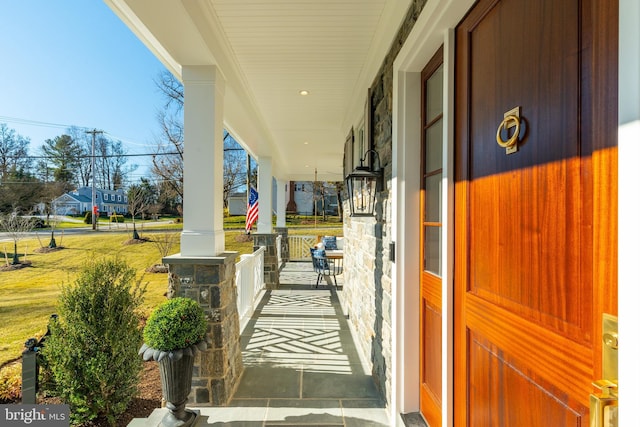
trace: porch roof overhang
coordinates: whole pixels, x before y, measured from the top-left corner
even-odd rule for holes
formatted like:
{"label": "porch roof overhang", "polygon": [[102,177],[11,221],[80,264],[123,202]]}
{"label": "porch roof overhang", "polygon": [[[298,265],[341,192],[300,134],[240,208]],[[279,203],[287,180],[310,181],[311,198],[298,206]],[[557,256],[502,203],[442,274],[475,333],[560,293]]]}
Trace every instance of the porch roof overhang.
{"label": "porch roof overhang", "polygon": [[[271,157],[275,176],[284,180],[313,180],[316,169],[318,181],[342,181],[343,146],[351,127],[362,120],[367,93],[409,7],[411,0],[334,0],[321,2],[305,0],[103,0],[180,81],[183,66],[216,65],[225,79],[224,125],[241,144],[255,157]],[[300,96],[300,90],[309,90],[309,96]]]}

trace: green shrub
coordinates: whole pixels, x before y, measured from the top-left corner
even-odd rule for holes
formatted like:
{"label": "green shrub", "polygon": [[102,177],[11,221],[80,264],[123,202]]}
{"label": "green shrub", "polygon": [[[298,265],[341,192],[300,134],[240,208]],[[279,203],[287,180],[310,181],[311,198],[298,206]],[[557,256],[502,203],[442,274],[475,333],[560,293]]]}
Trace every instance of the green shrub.
{"label": "green shrub", "polygon": [[203,310],[197,302],[191,299],[179,297],[168,300],[156,308],[147,321],[144,331],[144,343],[157,350],[169,351],[185,348],[204,340],[207,327],[207,322]]}
{"label": "green shrub", "polygon": [[84,223],[87,224],[92,224],[92,214],[90,211],[86,211],[84,215]]}
{"label": "green shrub", "polygon": [[118,215],[114,214],[110,216],[110,222],[120,223],[124,223],[125,217],[124,219],[124,215]]}
{"label": "green shrub", "polygon": [[5,403],[11,403],[20,399],[21,393],[21,366],[18,362],[1,368],[0,371],[0,404]]}
{"label": "green shrub", "polygon": [[183,223],[182,222],[182,218],[180,217],[178,217],[174,219],[174,223],[177,224]]}
{"label": "green shrub", "polygon": [[53,374],[57,392],[71,408],[71,418],[74,423],[86,422],[103,416],[111,425],[115,425],[117,416],[126,410],[129,403],[136,393],[142,362],[136,353],[142,342],[139,313],[145,288],[135,276],[135,270],[122,261],[115,259],[108,259],[89,262],[84,266],[74,284],[63,286],[58,304],[59,320],[50,323],[51,333],[42,352]]}

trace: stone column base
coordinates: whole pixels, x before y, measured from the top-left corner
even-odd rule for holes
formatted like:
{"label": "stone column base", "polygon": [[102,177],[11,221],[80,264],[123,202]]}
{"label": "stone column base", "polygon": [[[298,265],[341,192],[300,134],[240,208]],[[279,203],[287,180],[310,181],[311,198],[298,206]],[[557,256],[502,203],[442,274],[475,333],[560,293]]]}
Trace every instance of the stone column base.
{"label": "stone column base", "polygon": [[265,287],[268,289],[278,289],[279,285],[279,270],[276,241],[278,234],[257,234],[253,234],[254,240],[254,252],[258,249],[263,246],[266,248],[264,255],[264,277]]}
{"label": "stone column base", "polygon": [[184,257],[179,254],[164,258],[163,262],[169,265],[169,282],[168,297],[180,296],[190,298],[200,303],[204,310],[208,321],[208,335],[212,342],[211,348],[196,354],[193,373],[192,390],[187,403],[202,406],[224,406],[228,404],[239,383],[243,371],[242,356],[240,345],[239,317],[237,309],[237,290],[235,282],[235,260],[238,252],[225,252],[216,257]]}

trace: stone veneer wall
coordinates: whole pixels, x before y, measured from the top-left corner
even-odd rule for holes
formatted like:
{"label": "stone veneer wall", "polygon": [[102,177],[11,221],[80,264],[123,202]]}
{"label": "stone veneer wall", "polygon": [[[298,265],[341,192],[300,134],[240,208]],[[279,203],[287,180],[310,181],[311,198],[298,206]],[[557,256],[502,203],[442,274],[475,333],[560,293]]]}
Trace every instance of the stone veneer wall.
{"label": "stone veneer wall", "polygon": [[264,259],[264,275],[265,287],[268,289],[277,289],[279,286],[279,264],[278,260],[277,247],[276,248],[278,234],[259,234],[253,234],[254,242],[254,252],[262,246],[265,246]]}
{"label": "stone veneer wall", "polygon": [[237,307],[237,290],[235,280],[235,260],[238,252],[226,252],[217,257],[199,258],[165,257],[162,261],[169,265],[169,279],[168,298],[179,296],[189,298],[198,302],[204,310],[208,321],[208,329],[207,334],[213,344],[205,352],[196,352],[192,379],[192,389],[187,403],[202,406],[224,406],[228,404],[239,383],[243,370],[240,340],[239,317]]}
{"label": "stone veneer wall", "polygon": [[380,163],[384,169],[384,179],[385,187],[378,197],[376,204],[376,213],[375,218],[349,217],[349,204],[344,202],[345,222],[344,285],[341,298],[343,307],[347,312],[356,339],[362,350],[368,354],[372,374],[382,395],[387,402],[391,401],[392,344],[391,340],[392,324],[391,311],[393,295],[391,289],[391,262],[389,257],[390,233],[390,208],[393,195],[390,192],[392,148],[393,62],[414,25],[427,0],[414,0],[371,87],[371,92],[373,149],[377,151],[380,157]]}

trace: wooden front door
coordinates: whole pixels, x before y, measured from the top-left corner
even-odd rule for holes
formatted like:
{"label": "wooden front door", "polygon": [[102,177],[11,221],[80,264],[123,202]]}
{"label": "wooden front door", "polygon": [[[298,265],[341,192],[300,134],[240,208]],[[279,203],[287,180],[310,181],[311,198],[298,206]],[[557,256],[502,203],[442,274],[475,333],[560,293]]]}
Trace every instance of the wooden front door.
{"label": "wooden front door", "polygon": [[[584,427],[589,425],[588,402],[592,381],[601,377],[601,313],[617,313],[617,153],[617,2],[610,0],[480,0],[456,29],[456,160],[455,182],[454,409],[456,426]],[[513,130],[497,132],[506,112],[520,106],[521,116],[518,151],[508,155],[495,139],[508,140]]]}

